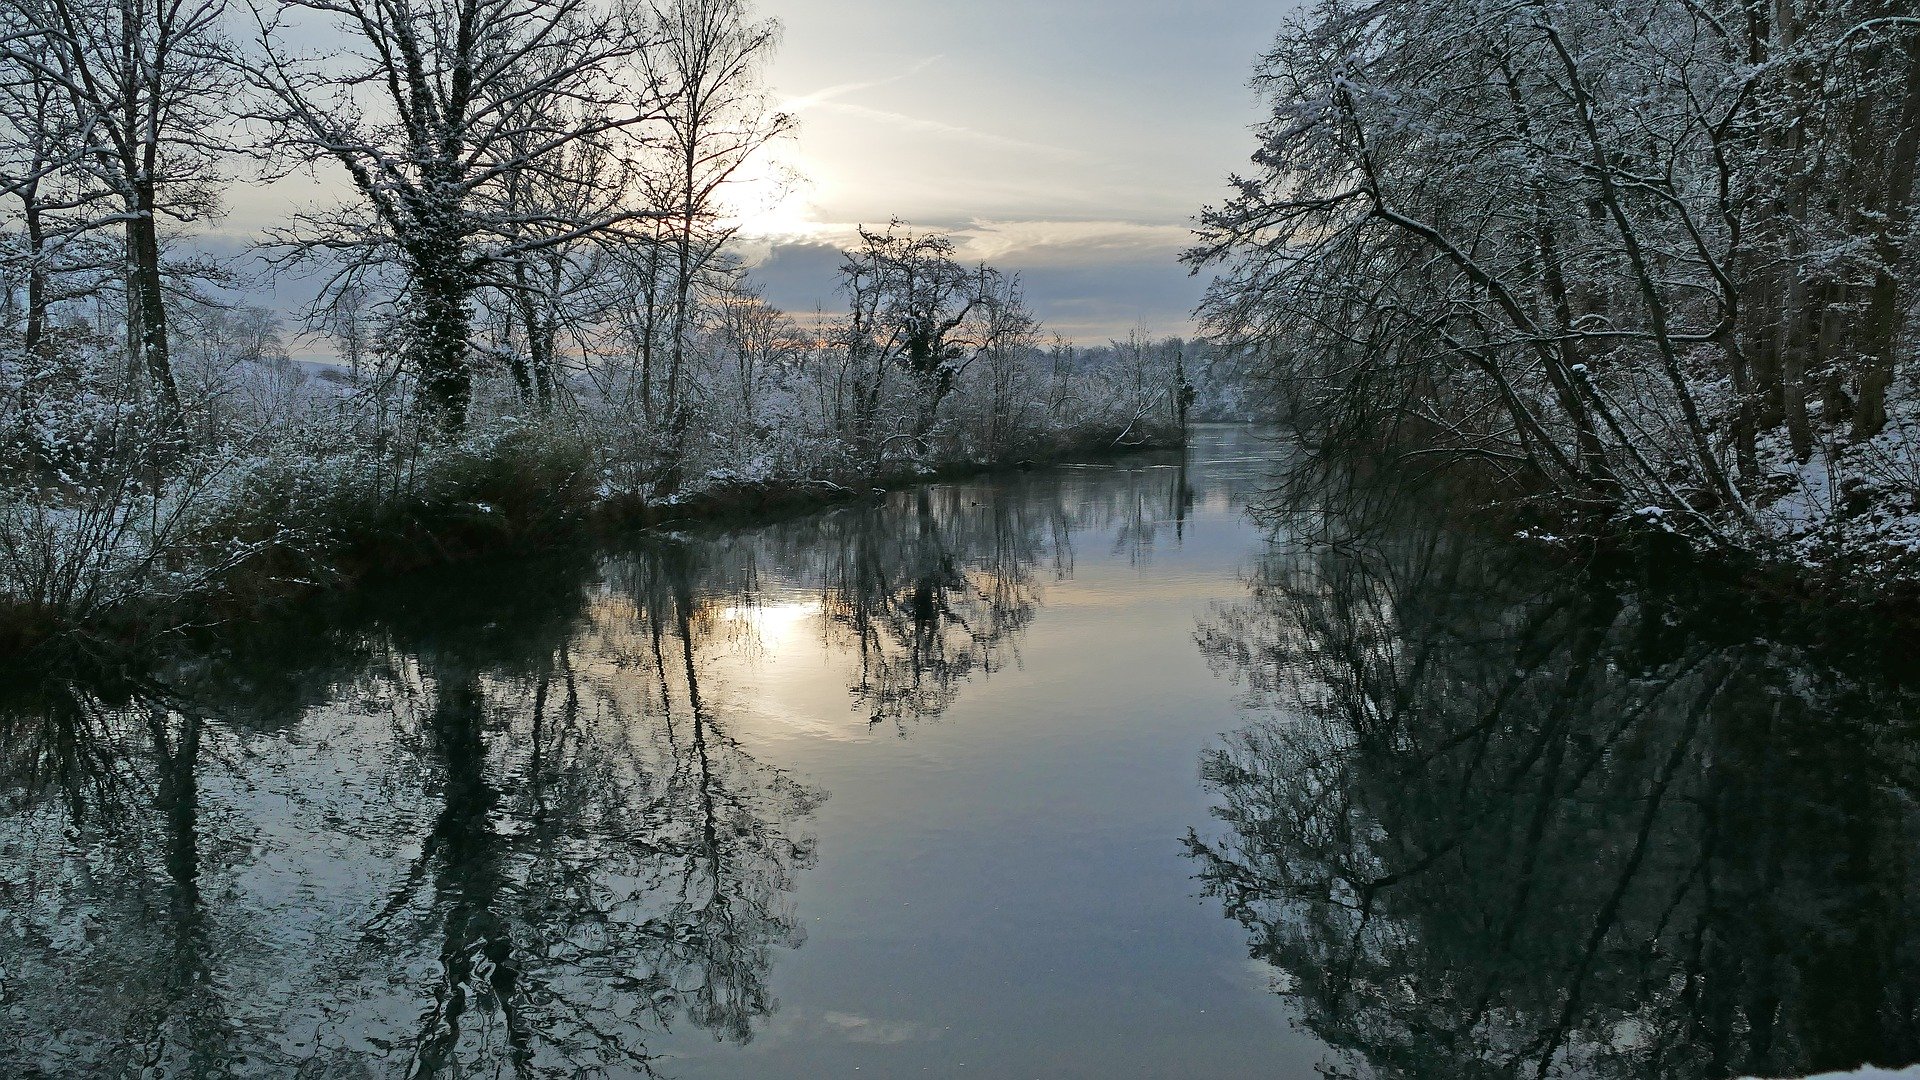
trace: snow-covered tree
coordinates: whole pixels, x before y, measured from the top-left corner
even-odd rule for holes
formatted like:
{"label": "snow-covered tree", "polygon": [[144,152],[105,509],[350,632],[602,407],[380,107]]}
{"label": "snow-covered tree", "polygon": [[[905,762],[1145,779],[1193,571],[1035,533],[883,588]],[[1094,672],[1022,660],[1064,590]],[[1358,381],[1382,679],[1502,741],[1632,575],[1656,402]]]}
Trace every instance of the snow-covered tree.
{"label": "snow-covered tree", "polygon": [[[72,210],[105,199],[111,208],[91,209],[75,228],[119,227],[124,233],[125,328],[131,363],[149,382],[165,424],[178,429],[182,409],[172,368],[168,318],[168,270],[163,264],[162,223],[200,221],[217,208],[219,137],[228,119],[232,82],[223,26],[225,0],[8,0],[0,10],[6,24],[0,62],[10,73],[6,80],[25,95],[20,104],[46,115],[62,115],[72,141],[61,147],[42,145],[43,160],[19,176],[45,184],[54,167],[68,170],[73,180],[62,204]],[[13,183],[23,198],[38,199],[41,192]]]}
{"label": "snow-covered tree", "polygon": [[[695,290],[727,267],[718,257],[739,226],[725,197],[743,176],[742,170],[770,143],[793,130],[794,118],[769,106],[760,78],[778,41],[779,25],[771,20],[755,20],[743,0],[675,0],[663,5],[656,1],[650,9],[660,42],[646,53],[651,81],[667,89],[661,167],[653,174],[651,198],[664,210],[666,233],[663,239],[671,291],[667,299],[668,359],[665,389],[671,440],[669,475],[675,477],[688,437],[689,407],[684,384],[695,326]],[[642,344],[651,356],[651,336]]]}
{"label": "snow-covered tree", "polygon": [[1782,425],[1802,462],[1816,441],[1868,440],[1882,428],[1914,272],[1907,236],[1920,118],[1920,22],[1877,0],[1814,5],[1660,0],[1627,8],[1597,1],[1457,0],[1364,4],[1327,0],[1291,22],[1264,59],[1255,81],[1272,106],[1250,176],[1236,179],[1232,200],[1205,213],[1193,263],[1223,268],[1205,312],[1220,341],[1269,351],[1290,387],[1296,420],[1325,446],[1388,445],[1415,461],[1440,455],[1583,506],[1667,506],[1742,529],[1770,483],[1760,444]]}
{"label": "snow-covered tree", "polygon": [[[445,431],[463,428],[473,390],[472,309],[476,291],[490,285],[516,289],[510,273],[531,255],[629,226],[649,213],[627,201],[620,169],[592,177],[585,197],[551,201],[530,197],[529,185],[553,178],[591,149],[616,162],[627,159],[641,126],[659,117],[664,101],[659,87],[641,76],[638,65],[648,38],[624,13],[584,0],[435,0],[415,5],[376,0],[282,0],[257,7],[259,54],[249,68],[278,149],[300,165],[331,163],[346,169],[358,198],[345,206],[310,209],[275,236],[299,256],[394,261],[405,271],[408,315],[404,352],[419,382],[418,403]],[[345,53],[302,55],[293,43],[318,24],[355,42]]]}

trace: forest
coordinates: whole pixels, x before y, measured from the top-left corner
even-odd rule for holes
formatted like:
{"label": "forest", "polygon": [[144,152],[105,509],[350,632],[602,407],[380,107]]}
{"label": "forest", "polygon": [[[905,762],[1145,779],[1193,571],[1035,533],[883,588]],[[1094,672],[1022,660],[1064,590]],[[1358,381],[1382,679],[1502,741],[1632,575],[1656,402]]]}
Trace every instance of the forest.
{"label": "forest", "polygon": [[1920,540],[1920,457],[1916,455],[1913,340],[1915,170],[1920,157],[1920,19],[1905,0],[1438,0],[1332,1],[1299,12],[1262,59],[1254,83],[1267,102],[1252,170],[1202,216],[1190,264],[1218,272],[1204,315],[1215,339],[1260,351],[1302,440],[1330,457],[1363,453],[1389,471],[1471,471],[1495,497],[1609,529],[1638,525],[1681,534],[1711,549],[1748,551],[1875,578],[1911,568]]}
{"label": "forest", "polygon": [[[785,313],[767,302],[740,251],[741,189],[767,147],[797,134],[763,82],[781,28],[739,0],[653,0],[639,4],[505,0],[5,0],[0,5],[0,195],[7,208],[0,268],[0,608],[22,633],[353,578],[363,569],[445,559],[610,509],[661,516],[781,498],[822,498],[937,472],[1179,440],[1190,406],[1235,409],[1209,373],[1238,357],[1145,331],[1087,348],[1050,334],[1024,300],[1020,275],[961,258],[951,235],[894,221],[861,228],[826,293],[844,302],[840,311]],[[292,205],[256,247],[268,273],[253,275],[196,243],[234,184],[293,179],[336,185],[342,196]],[[319,283],[317,297],[291,324],[260,301],[262,287],[282,279]],[[323,342],[336,363],[293,362],[292,336]]]}

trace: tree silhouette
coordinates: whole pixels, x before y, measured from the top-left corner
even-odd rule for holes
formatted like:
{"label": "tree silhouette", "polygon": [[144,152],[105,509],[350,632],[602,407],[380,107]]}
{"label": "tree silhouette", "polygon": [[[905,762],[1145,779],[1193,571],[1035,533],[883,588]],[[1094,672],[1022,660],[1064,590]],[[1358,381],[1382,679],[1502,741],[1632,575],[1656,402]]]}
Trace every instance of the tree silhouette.
{"label": "tree silhouette", "polygon": [[1554,573],[1431,521],[1405,518],[1274,552],[1250,579],[1250,597],[1203,618],[1196,640],[1218,672],[1240,684],[1258,716],[1203,757],[1202,776],[1219,799],[1220,834],[1187,839],[1206,889],[1251,933],[1251,954],[1274,965],[1310,1029],[1339,1051],[1331,1069],[1389,1077],[1715,1077],[1795,1074],[1920,1058],[1912,869],[1915,702],[1861,628],[1832,627],[1733,593],[1702,569],[1639,561]]}

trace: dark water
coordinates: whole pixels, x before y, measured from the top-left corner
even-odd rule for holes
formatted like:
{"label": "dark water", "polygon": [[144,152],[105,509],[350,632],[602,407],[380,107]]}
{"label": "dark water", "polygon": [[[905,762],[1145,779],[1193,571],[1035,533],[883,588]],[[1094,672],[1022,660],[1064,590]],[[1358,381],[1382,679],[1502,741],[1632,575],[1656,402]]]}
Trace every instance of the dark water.
{"label": "dark water", "polygon": [[47,665],[0,696],[0,1074],[27,1076],[1295,1077],[1719,1076],[1920,1060],[1920,983],[1911,960],[1916,710],[1897,682],[1906,662],[1873,627],[1814,620],[1731,595],[1704,574],[1628,567],[1548,568],[1534,553],[1471,541],[1404,510],[1343,500],[1250,515],[1287,457],[1246,429],[1209,428],[1184,459],[1051,471],[922,489],[755,531],[702,532],[414,579],[203,642],[150,665]]}
{"label": "dark water", "polygon": [[1202,758],[1205,783],[1221,803],[1216,822],[1189,840],[1209,890],[1249,933],[1253,954],[1279,971],[1307,1029],[1328,1042],[1343,1076],[1701,1078],[1787,1075],[1920,1061],[1920,950],[1914,932],[1920,873],[1920,729],[1912,639],[1847,610],[1805,611],[1729,585],[1727,567],[1645,556],[1559,566],[1516,544],[1479,542],[1406,505],[1364,491],[1328,494],[1329,515],[1283,504],[1272,520],[1278,544],[1249,579],[1249,596],[1203,617],[1198,642],[1220,673],[1241,687],[1251,718]]}

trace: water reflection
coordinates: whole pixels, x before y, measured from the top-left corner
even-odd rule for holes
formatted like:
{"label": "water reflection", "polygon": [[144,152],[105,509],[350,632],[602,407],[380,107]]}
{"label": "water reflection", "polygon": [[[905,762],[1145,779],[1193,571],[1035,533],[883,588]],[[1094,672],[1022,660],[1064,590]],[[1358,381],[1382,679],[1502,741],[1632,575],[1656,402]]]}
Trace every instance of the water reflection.
{"label": "water reflection", "polygon": [[[498,592],[435,590],[348,614],[317,639],[240,644],[106,694],[99,680],[51,679],[5,712],[7,802],[0,861],[8,898],[3,958],[9,1068],[63,1075],[357,1074],[370,1056],[405,1075],[648,1073],[648,1033],[682,1020],[737,1041],[775,1007],[764,980],[777,952],[800,943],[788,896],[813,850],[799,826],[822,796],[742,752],[701,699],[697,661],[705,615],[687,585],[638,598],[639,612],[596,607],[571,566]],[[650,653],[581,652],[583,644],[635,633],[652,640]]]}
{"label": "water reflection", "polygon": [[732,734],[740,707],[714,670],[823,644],[844,681],[855,725],[885,724],[906,735],[1017,657],[1051,582],[1072,576],[1077,531],[1122,528],[1145,558],[1164,506],[1181,521],[1197,495],[1180,468],[1030,474],[982,484],[924,488],[776,528],[660,539],[604,554],[525,560],[366,591],[280,621],[199,640],[167,657],[44,664],[0,692],[0,1075],[192,1076],[655,1075],[672,1071],[656,1049],[664,1032],[694,1028],[724,1042],[747,1042],[778,1009],[769,972],[804,939],[792,899],[816,852],[808,824],[827,792],[749,752]]}
{"label": "water reflection", "polygon": [[1781,1075],[1920,1060],[1920,956],[1916,956],[1917,718],[1910,657],[1870,627],[1835,625],[1728,590],[1706,569],[1644,561],[1555,572],[1528,565],[1528,553],[1478,542],[1387,503],[1294,505],[1273,523],[1281,543],[1257,567],[1246,601],[1213,609],[1196,638],[1218,673],[1236,682],[1257,716],[1202,759],[1219,822],[1188,840],[1205,886],[1250,933],[1251,955],[1273,966],[1277,988],[1298,1002],[1307,1028],[1334,1047],[1330,1075],[1398,1077],[1713,1077]]}
{"label": "water reflection", "polygon": [[829,518],[821,606],[834,639],[858,657],[857,674],[849,689],[856,707],[874,724],[935,717],[944,712],[974,673],[990,674],[1033,620],[1040,602],[1039,568],[1045,563],[1057,577],[1071,573],[1071,524],[1061,500],[988,497],[983,506],[976,490],[946,488],[911,491],[900,514],[843,514]]}

